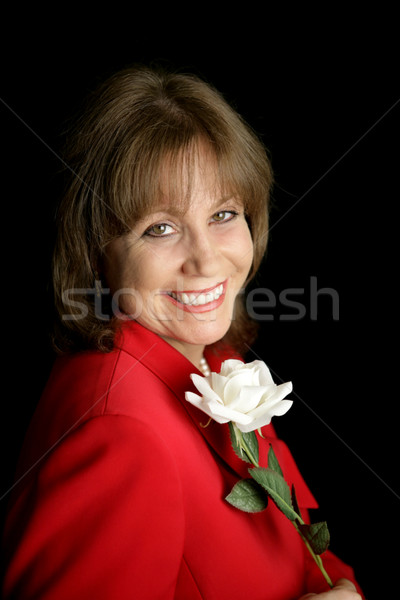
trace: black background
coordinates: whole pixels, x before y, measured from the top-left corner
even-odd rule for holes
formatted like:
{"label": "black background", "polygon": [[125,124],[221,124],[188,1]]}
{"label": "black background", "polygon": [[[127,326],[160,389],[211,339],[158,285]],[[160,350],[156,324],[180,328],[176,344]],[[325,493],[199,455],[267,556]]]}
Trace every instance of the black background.
{"label": "black background", "polygon": [[[276,17],[269,8],[261,15],[255,8],[219,17],[207,14],[152,10],[125,14],[121,8],[85,19],[73,8],[64,9],[58,14],[16,14],[5,17],[2,25],[0,115],[1,130],[2,284],[3,361],[2,460],[1,513],[5,508],[22,437],[53,362],[48,340],[51,309],[47,291],[55,206],[61,191],[59,150],[62,130],[89,90],[107,75],[131,63],[155,61],[197,73],[215,85],[257,131],[269,149],[276,178],[268,255],[253,287],[268,288],[278,300],[275,310],[264,310],[260,336],[247,358],[261,358],[269,365],[276,381],[293,380],[295,405],[285,417],[274,421],[279,434],[288,442],[305,477],[321,506],[316,518],[326,519],[331,530],[331,548],[353,566],[369,600],[396,596],[397,588],[400,488],[398,479],[397,292],[398,189],[400,90],[398,71],[399,46],[394,27],[395,18],[382,9],[380,13],[319,12],[286,8]],[[330,295],[310,296],[310,282],[313,277],[319,289],[330,288],[340,297],[340,319],[334,320]],[[296,320],[296,311],[279,303],[279,293],[295,287],[290,299],[304,304],[306,315]],[[310,305],[317,301],[317,319],[311,319]]]}

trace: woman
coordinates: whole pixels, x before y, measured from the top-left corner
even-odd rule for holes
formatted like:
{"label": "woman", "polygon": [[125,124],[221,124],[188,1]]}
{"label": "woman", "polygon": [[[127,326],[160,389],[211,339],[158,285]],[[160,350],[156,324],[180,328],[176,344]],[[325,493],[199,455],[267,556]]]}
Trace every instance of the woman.
{"label": "woman", "polygon": [[[258,269],[267,241],[268,199],[273,177],[265,150],[252,131],[212,87],[193,76],[163,72],[139,67],[118,72],[97,90],[75,130],[66,160],[72,176],[59,212],[59,229],[53,264],[55,300],[58,316],[54,339],[59,355],[25,441],[5,533],[5,598],[76,599],[243,599],[249,592],[253,600],[306,598],[310,592],[321,598],[358,599],[352,570],[328,551],[323,561],[336,586],[330,591],[291,524],[272,504],[260,514],[246,514],[232,507],[224,499],[238,479],[247,475],[247,466],[232,452],[227,425],[205,424],[205,415],[185,400],[185,392],[194,389],[189,375],[219,371],[222,361],[239,355],[254,338],[254,328],[244,312],[241,291]],[[265,426],[260,440],[261,452],[267,450],[271,441],[288,480],[295,484],[302,513],[317,506],[285,444],[276,438],[272,425]]]}

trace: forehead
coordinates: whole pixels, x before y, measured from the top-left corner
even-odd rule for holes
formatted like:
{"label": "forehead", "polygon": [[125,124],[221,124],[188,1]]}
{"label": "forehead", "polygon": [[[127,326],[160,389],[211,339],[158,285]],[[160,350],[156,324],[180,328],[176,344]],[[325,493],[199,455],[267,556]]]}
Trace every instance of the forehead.
{"label": "forehead", "polygon": [[189,207],[198,202],[210,206],[218,205],[232,197],[233,193],[222,181],[216,157],[206,145],[198,144],[192,148],[175,156],[166,157],[161,166],[158,179],[158,191],[147,208],[149,212],[156,212],[160,211],[181,214],[185,213]]}

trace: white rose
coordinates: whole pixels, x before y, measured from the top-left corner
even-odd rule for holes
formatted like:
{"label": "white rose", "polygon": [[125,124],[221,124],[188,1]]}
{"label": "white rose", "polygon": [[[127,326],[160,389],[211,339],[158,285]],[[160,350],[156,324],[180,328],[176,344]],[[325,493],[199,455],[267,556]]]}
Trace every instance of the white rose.
{"label": "white rose", "polygon": [[282,416],[289,410],[294,402],[282,399],[292,391],[292,382],[287,382],[280,385],[275,384],[268,368],[264,362],[257,360],[246,364],[241,361],[231,359],[223,362],[219,374],[213,372],[207,378],[192,373],[191,378],[201,396],[191,392],[185,394],[186,400],[198,408],[219,423],[233,422],[239,430],[245,433],[256,430],[270,423],[272,416]]}

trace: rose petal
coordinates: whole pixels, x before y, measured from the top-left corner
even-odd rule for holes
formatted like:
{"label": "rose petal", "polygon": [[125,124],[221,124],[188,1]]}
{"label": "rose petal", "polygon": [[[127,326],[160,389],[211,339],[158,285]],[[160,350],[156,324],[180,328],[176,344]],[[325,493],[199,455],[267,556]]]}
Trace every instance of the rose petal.
{"label": "rose petal", "polygon": [[200,408],[202,405],[203,401],[202,397],[192,392],[185,392],[185,399],[192,404]]}
{"label": "rose petal", "polygon": [[210,385],[216,394],[222,399],[223,399],[224,395],[224,389],[226,382],[226,377],[224,377],[212,371],[211,376],[211,380]]}
{"label": "rose petal", "polygon": [[274,408],[274,416],[283,416],[290,409],[293,404],[293,401],[284,399],[286,400],[281,400]]}
{"label": "rose petal", "polygon": [[251,423],[252,420],[253,419],[246,414],[233,410],[228,407],[210,403],[207,407],[208,410],[207,415],[208,414],[217,420],[216,417],[227,419],[225,422],[231,421],[235,423],[239,423],[244,425]]}
{"label": "rose petal", "polygon": [[244,387],[248,387],[252,386],[253,379],[250,371],[241,370],[234,374],[234,376],[228,379],[225,386],[224,391],[224,405],[230,405],[236,402],[240,395],[241,389]]}
{"label": "rose petal", "polygon": [[258,406],[266,392],[266,388],[259,386],[244,386],[240,391],[238,398],[234,404],[230,404],[230,407],[238,411],[248,414],[254,409]]}
{"label": "rose petal", "polygon": [[226,360],[222,363],[220,371],[220,375],[224,376],[225,377],[229,375],[232,371],[234,371],[239,368],[243,367],[245,363],[239,360],[235,359],[229,359],[227,360]]}
{"label": "rose petal", "polygon": [[256,365],[255,364],[251,370],[252,385],[257,386],[261,385],[260,380],[260,370],[258,366]]}
{"label": "rose petal", "polygon": [[286,382],[277,386],[271,386],[268,394],[264,397],[263,401],[273,404],[280,401],[288,395],[293,389],[292,382]]}
{"label": "rose petal", "polygon": [[[272,417],[273,416],[279,416],[284,415],[293,403],[293,401],[289,400],[282,400],[270,402],[269,401],[262,403],[254,409],[247,414],[253,419],[261,418],[263,414],[268,414]],[[286,402],[290,402],[290,406],[283,408],[287,405],[282,404]]]}
{"label": "rose petal", "polygon": [[191,374],[191,378],[196,388],[197,388],[201,395],[213,400],[216,402],[222,403],[221,397],[216,394],[210,385],[206,378],[196,374]]}
{"label": "rose petal", "polygon": [[271,384],[275,383],[274,382],[269,369],[265,363],[261,361],[257,361],[259,362],[259,372],[260,384],[264,386]]}
{"label": "rose petal", "polygon": [[265,413],[253,418],[250,424],[239,425],[238,427],[242,432],[247,433],[263,427],[271,422],[272,417],[277,416],[282,416],[289,410],[293,403],[293,401],[287,400],[282,400],[274,407],[273,411],[266,411]]}
{"label": "rose petal", "polygon": [[[185,392],[185,399],[190,403],[196,407],[214,420],[220,424],[227,423],[230,419],[223,416],[221,417],[214,411],[210,410],[209,405],[205,402],[203,398],[191,392]],[[213,406],[218,406],[217,404],[213,404]]]}

